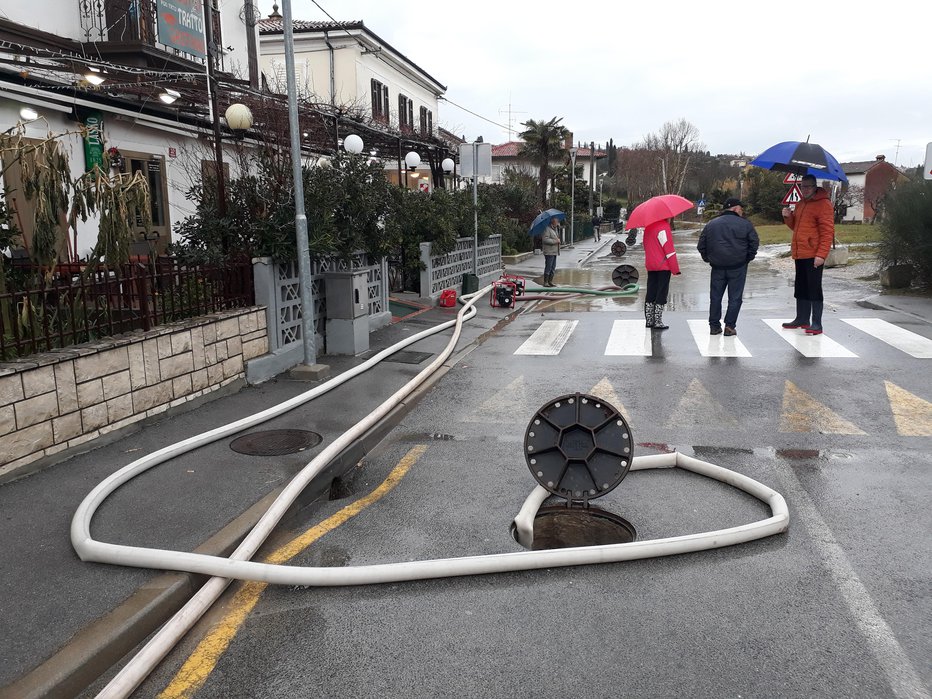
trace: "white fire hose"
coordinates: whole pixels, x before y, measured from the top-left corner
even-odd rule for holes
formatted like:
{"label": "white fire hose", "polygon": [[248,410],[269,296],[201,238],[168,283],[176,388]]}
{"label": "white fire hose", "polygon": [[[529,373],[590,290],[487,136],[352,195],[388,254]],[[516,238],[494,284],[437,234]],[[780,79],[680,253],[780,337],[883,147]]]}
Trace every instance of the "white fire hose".
{"label": "white fire hose", "polygon": [[[747,542],[785,531],[790,520],[785,500],[779,493],[745,475],[678,453],[634,457],[630,470],[679,467],[729,484],[765,502],[773,515],[757,522],[705,533],[628,543],[336,568],[285,566],[249,561],[302,491],[340,452],[386,416],[449,358],[460,336],[463,321],[475,315],[474,305],[491,287],[487,287],[471,295],[456,319],[419,333],[383,351],[356,368],[284,403],[246,418],[164,448],[138,460],[117,471],[94,488],[77,509],[71,524],[72,544],[82,560],[157,569],[184,571],[212,576],[170,621],[163,626],[97,696],[103,698],[128,697],[235,579],[304,586],[361,585],[624,561],[699,551]],[[396,351],[455,324],[450,342],[434,361],[355,426],[324,449],[295,476],[229,558],[184,552],[114,544],[93,540],[89,525],[97,509],[116,488],[143,472],[174,457],[270,419],[307,402],[355,376]],[[549,493],[539,485],[532,492],[514,520],[519,542],[529,547],[532,540],[534,515]]]}

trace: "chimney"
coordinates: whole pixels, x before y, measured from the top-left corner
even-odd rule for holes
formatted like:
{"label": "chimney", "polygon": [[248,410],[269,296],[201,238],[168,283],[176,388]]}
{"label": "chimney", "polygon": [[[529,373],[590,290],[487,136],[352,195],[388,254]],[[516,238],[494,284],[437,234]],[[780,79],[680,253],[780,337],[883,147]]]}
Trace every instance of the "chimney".
{"label": "chimney", "polygon": [[883,162],[881,161],[885,161],[885,155],[881,154],[880,154],[876,156],[876,161]]}

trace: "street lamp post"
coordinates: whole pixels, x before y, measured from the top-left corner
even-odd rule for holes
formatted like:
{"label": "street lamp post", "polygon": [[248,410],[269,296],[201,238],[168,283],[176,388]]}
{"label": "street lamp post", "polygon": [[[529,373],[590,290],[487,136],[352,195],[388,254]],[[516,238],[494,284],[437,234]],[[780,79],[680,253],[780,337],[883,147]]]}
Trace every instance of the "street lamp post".
{"label": "street lamp post", "polygon": [[572,245],[574,239],[575,209],[575,166],[578,149],[574,147],[569,149],[571,161],[571,210],[570,233],[570,241]]}

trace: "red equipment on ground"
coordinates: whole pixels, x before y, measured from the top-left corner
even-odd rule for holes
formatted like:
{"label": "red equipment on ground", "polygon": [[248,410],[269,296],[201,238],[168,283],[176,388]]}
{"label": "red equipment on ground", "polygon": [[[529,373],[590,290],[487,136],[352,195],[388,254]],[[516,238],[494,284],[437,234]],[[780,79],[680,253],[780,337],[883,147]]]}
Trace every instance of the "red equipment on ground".
{"label": "red equipment on ground", "polygon": [[455,289],[446,289],[442,291],[438,300],[438,305],[442,307],[456,307],[457,293]]}
{"label": "red equipment on ground", "polygon": [[517,287],[514,281],[508,281],[500,279],[493,282],[490,297],[490,306],[494,307],[513,308],[518,294]]}

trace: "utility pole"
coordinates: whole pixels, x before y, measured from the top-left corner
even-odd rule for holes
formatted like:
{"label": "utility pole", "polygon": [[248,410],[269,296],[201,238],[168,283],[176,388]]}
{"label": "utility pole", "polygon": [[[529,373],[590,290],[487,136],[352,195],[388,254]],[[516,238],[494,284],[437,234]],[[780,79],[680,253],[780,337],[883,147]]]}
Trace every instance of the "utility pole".
{"label": "utility pole", "polygon": [[595,146],[594,142],[590,142],[590,162],[589,185],[589,216],[591,217],[594,211],[593,207],[594,191],[594,177],[595,155]]}

